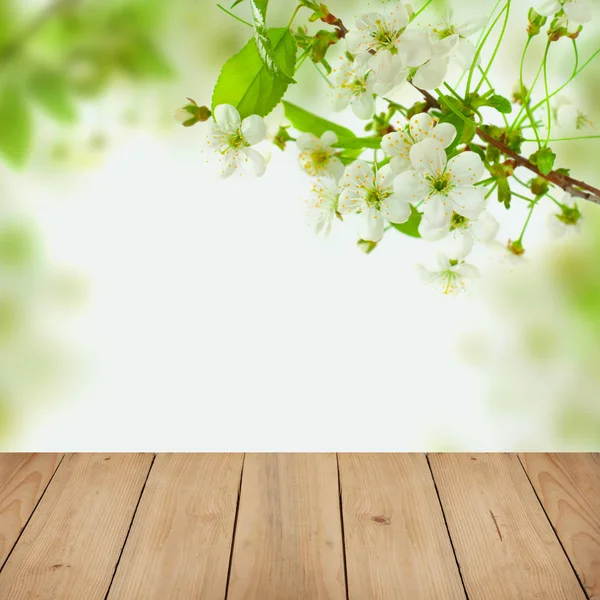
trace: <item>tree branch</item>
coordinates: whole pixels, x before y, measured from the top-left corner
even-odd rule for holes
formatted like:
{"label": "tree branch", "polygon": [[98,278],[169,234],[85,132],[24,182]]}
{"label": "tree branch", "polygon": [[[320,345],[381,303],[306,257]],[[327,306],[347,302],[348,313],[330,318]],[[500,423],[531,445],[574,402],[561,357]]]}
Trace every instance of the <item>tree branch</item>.
{"label": "tree branch", "polygon": [[[499,149],[502,154],[514,160],[516,166],[520,166],[526,168],[541,177],[572,195],[595,203],[600,205],[600,189],[597,188],[556,171],[552,171],[548,174],[541,173],[537,167],[528,159],[511,150],[507,145],[500,141],[495,139],[483,131],[478,127],[476,133],[483,140]],[[439,102],[433,95],[426,91],[414,86],[425,98],[427,105],[427,111],[431,108],[441,108]]]}

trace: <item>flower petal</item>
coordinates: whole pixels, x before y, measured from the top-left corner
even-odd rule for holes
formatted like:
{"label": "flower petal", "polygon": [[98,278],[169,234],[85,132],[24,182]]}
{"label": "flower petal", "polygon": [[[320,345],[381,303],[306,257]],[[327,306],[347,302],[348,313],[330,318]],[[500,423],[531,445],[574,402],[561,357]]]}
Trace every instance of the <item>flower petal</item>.
{"label": "flower petal", "polygon": [[405,30],[402,34],[399,40],[396,44],[398,51],[398,56],[405,67],[417,67],[425,63],[431,58],[432,52],[431,44],[427,33],[423,31],[413,30]]}
{"label": "flower petal", "polygon": [[317,147],[319,143],[318,138],[312,134],[308,133],[302,133],[297,137],[296,144],[298,148],[302,151],[311,151]]}
{"label": "flower petal", "polygon": [[547,17],[552,16],[560,10],[561,8],[560,2],[557,0],[531,0],[533,7],[539,14]]}
{"label": "flower petal", "polygon": [[398,194],[394,194],[381,202],[381,212],[389,222],[394,223],[405,223],[409,218],[411,213],[409,203]]}
{"label": "flower petal", "polygon": [[499,223],[492,214],[487,211],[484,211],[479,215],[478,219],[471,224],[471,232],[476,239],[484,243],[487,243],[493,240],[497,235],[499,228]]}
{"label": "flower petal", "polygon": [[418,228],[418,230],[422,238],[428,241],[438,241],[442,239],[447,236],[448,232],[448,228],[434,226],[428,219],[422,218]]}
{"label": "flower petal", "polygon": [[449,59],[445,57],[435,58],[430,60],[419,68],[412,80],[412,83],[418,88],[426,90],[433,90],[441,86],[447,74],[448,70]]}
{"label": "flower petal", "polygon": [[355,213],[365,207],[364,198],[354,189],[350,188],[346,188],[341,191],[338,202],[338,211],[343,214]]}
{"label": "flower petal", "polygon": [[234,131],[239,129],[241,121],[239,113],[232,105],[227,104],[217,105],[214,111],[214,116],[215,120],[224,131]]}
{"label": "flower petal", "polygon": [[474,279],[480,277],[480,273],[478,269],[473,265],[465,263],[459,265],[455,268],[455,272],[462,278],[470,279]]}
{"label": "flower petal", "polygon": [[446,154],[441,142],[432,138],[428,138],[416,144],[411,148],[410,155],[411,162],[415,170],[428,173],[429,175],[436,176],[442,173],[446,165]]}
{"label": "flower petal", "polygon": [[444,148],[448,148],[454,141],[456,137],[457,133],[455,126],[450,123],[439,123],[435,127],[430,134],[432,138],[439,140]]}
{"label": "flower petal", "polygon": [[575,22],[573,23],[582,24],[587,23],[592,20],[592,13],[591,6],[587,0],[566,0],[564,6],[564,10],[569,20]]}
{"label": "flower petal", "polygon": [[452,210],[448,201],[447,198],[441,195],[437,195],[433,196],[429,196],[425,201],[423,205],[423,212],[424,216],[430,223],[432,227],[449,228],[452,214]]}
{"label": "flower petal", "polygon": [[484,192],[481,188],[467,187],[460,187],[460,186],[451,190],[449,194],[455,212],[469,219],[474,219],[478,218],[485,206]]}
{"label": "flower petal", "polygon": [[263,176],[266,170],[266,161],[264,157],[257,151],[252,148],[245,148],[240,152],[245,156],[245,160],[244,164],[247,170],[257,177]]}
{"label": "flower petal", "polygon": [[473,43],[467,39],[461,38],[452,53],[452,58],[457,65],[464,70],[469,70],[475,57],[476,49]]}
{"label": "flower petal", "polygon": [[369,164],[362,160],[358,160],[347,166],[343,175],[340,181],[340,188],[353,188],[359,190],[364,190],[369,189],[372,185],[374,177],[372,168]]}
{"label": "flower petal", "polygon": [[322,134],[321,138],[320,138],[322,143],[326,146],[332,146],[338,142],[338,137],[334,132],[330,131],[327,131]]}
{"label": "flower petal", "polygon": [[444,248],[448,255],[455,259],[455,260],[464,258],[469,255],[474,245],[474,240],[469,231],[463,228],[459,228],[452,231]]}
{"label": "flower petal", "polygon": [[358,221],[359,223],[359,234],[362,239],[368,241],[377,242],[381,240],[384,232],[385,220],[381,214],[377,210],[372,207],[365,207],[362,212]]}
{"label": "flower petal", "polygon": [[474,152],[468,151],[461,153],[457,156],[451,159],[448,163],[447,171],[449,172],[452,183],[457,186],[465,186],[472,185],[480,180],[485,170],[484,164],[479,155]]}
{"label": "flower petal", "polygon": [[431,131],[435,126],[435,120],[427,113],[419,113],[410,118],[409,127],[410,134],[415,142],[419,142],[430,136]]}
{"label": "flower petal", "polygon": [[413,170],[406,170],[394,179],[394,193],[404,198],[409,202],[418,203],[427,197],[428,189],[428,185],[423,175]]}
{"label": "flower petal", "polygon": [[360,119],[364,120],[371,119],[375,111],[375,100],[372,93],[368,91],[356,96],[352,100],[352,109],[355,115]]}
{"label": "flower petal", "polygon": [[252,115],[243,120],[241,127],[242,134],[248,144],[252,146],[261,142],[266,138],[266,127],[264,119],[257,115]]}

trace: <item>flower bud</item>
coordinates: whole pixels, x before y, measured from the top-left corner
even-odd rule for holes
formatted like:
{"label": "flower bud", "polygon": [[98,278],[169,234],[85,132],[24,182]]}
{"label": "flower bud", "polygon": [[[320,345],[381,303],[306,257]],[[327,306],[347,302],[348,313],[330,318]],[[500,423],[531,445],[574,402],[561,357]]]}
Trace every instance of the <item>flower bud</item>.
{"label": "flower bud", "polygon": [[528,22],[527,31],[529,36],[532,37],[537,35],[540,33],[541,29],[547,22],[547,17],[541,15],[531,8],[528,15]]}
{"label": "flower bud", "polygon": [[509,240],[507,246],[508,251],[516,256],[520,256],[524,254],[525,250],[520,240],[513,241]]}
{"label": "flower bud", "polygon": [[190,103],[181,107],[175,111],[174,116],[176,121],[186,127],[192,126],[199,122],[205,122],[210,118],[211,112],[208,107],[202,106],[198,106],[194,100],[188,98]]}

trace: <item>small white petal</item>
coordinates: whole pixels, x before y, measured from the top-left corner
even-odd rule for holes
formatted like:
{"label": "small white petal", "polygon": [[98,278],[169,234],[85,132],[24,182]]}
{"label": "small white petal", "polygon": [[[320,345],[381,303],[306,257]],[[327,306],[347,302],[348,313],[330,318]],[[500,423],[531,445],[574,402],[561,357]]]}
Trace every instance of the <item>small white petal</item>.
{"label": "small white petal", "polygon": [[236,108],[231,105],[223,104],[216,107],[214,111],[214,116],[215,120],[221,128],[226,131],[231,131],[238,130],[241,122],[240,115]]}
{"label": "small white petal", "polygon": [[411,148],[410,155],[411,162],[415,170],[422,172],[426,172],[430,175],[435,176],[441,174],[446,166],[446,153],[441,143],[436,139],[428,138],[416,144]]}
{"label": "small white petal", "polygon": [[258,144],[266,138],[266,126],[264,121],[259,115],[252,115],[243,120],[241,127],[242,134],[248,144],[252,146]]}
{"label": "small white petal", "polygon": [[591,6],[587,0],[565,0],[564,9],[569,20],[579,24],[589,23],[592,19],[592,13]]}
{"label": "small white petal", "polygon": [[302,133],[297,137],[296,144],[298,148],[302,151],[311,151],[317,147],[319,142],[318,138],[312,134],[308,133]]}
{"label": "small white petal", "polygon": [[474,243],[473,237],[467,229],[459,228],[451,232],[445,247],[446,252],[454,259],[462,259],[469,255],[473,247]]}
{"label": "small white petal", "polygon": [[460,186],[451,190],[448,197],[452,200],[454,211],[463,216],[469,219],[476,219],[481,213],[485,205],[484,192],[481,188],[467,187],[460,187]]}
{"label": "small white petal", "polygon": [[385,225],[385,220],[381,214],[375,209],[371,207],[365,207],[362,212],[359,219],[359,234],[362,239],[367,241],[378,242],[382,239]]}
{"label": "small white petal", "polygon": [[417,67],[428,61],[432,55],[432,49],[428,34],[424,31],[412,30],[406,30],[402,35],[397,45],[398,52],[397,56],[405,67]]}
{"label": "small white petal", "polygon": [[560,10],[561,8],[560,2],[557,0],[532,0],[532,4],[534,9],[540,14],[547,17],[552,16]]}
{"label": "small white petal", "polygon": [[454,141],[456,137],[457,133],[455,126],[450,123],[440,123],[432,130],[431,135],[434,139],[439,140],[444,148],[448,148]]}
{"label": "small white petal", "polygon": [[435,120],[427,113],[419,113],[410,118],[409,127],[410,134],[415,142],[420,142],[430,136],[432,131],[435,126]]}
{"label": "small white petal", "polygon": [[461,38],[459,41],[452,54],[452,58],[457,65],[464,70],[468,70],[470,69],[476,54],[476,49],[473,43],[467,39]]}
{"label": "small white petal", "polygon": [[483,211],[479,216],[478,219],[471,224],[471,231],[475,238],[483,243],[487,243],[493,240],[497,235],[499,228],[499,223],[492,214],[487,211]]}
{"label": "small white petal", "polygon": [[364,120],[371,119],[375,112],[375,100],[372,93],[366,92],[354,97],[352,101],[352,109],[355,115],[360,119]]}
{"label": "small white petal", "polygon": [[422,238],[428,241],[438,241],[446,237],[448,233],[448,229],[444,227],[439,227],[435,226],[426,218],[422,218],[419,226],[418,230]]}
{"label": "small white petal", "polygon": [[437,57],[430,60],[419,68],[412,80],[412,83],[417,87],[424,90],[433,90],[441,86],[446,77],[448,70],[449,59],[446,57],[437,58]]}
{"label": "small white petal", "polygon": [[473,279],[480,277],[480,273],[478,269],[474,266],[469,264],[459,264],[455,269],[456,273],[462,278]]}
{"label": "small white petal", "polygon": [[424,203],[423,208],[424,217],[431,223],[432,227],[445,228],[449,228],[451,220],[452,212],[450,204],[444,196],[436,195],[427,198]]}
{"label": "small white petal", "polygon": [[408,170],[403,172],[394,179],[394,189],[395,193],[408,201],[408,202],[417,203],[427,197],[428,190],[428,186],[427,182],[421,174],[413,170]]}
{"label": "small white petal", "polygon": [[322,143],[326,146],[332,146],[338,142],[338,137],[334,132],[330,131],[327,131],[322,134],[321,138],[320,138]]}
{"label": "small white petal", "polygon": [[399,195],[394,194],[381,202],[381,212],[389,222],[393,223],[405,223],[409,218],[411,213],[409,204]]}
{"label": "small white petal", "polygon": [[485,166],[479,155],[474,152],[468,151],[461,153],[449,161],[447,170],[450,174],[452,183],[457,186],[465,186],[472,185],[480,180],[485,171]]}
{"label": "small white petal", "polygon": [[249,171],[257,177],[263,176],[266,171],[266,161],[264,157],[257,151],[252,148],[243,148],[242,151],[246,158],[246,162],[245,163]]}

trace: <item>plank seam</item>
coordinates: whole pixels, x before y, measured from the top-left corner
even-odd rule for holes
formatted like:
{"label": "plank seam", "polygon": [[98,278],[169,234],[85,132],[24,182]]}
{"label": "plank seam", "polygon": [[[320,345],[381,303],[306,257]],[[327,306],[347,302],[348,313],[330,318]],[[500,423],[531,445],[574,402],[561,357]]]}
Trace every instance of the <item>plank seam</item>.
{"label": "plank seam", "polygon": [[242,461],[238,490],[235,514],[234,519],[232,536],[230,553],[225,590],[225,596],[224,600],[227,600],[229,592],[230,580],[234,553],[234,549],[237,527],[241,497],[244,467],[245,465],[246,453],[244,453]]}
{"label": "plank seam", "polygon": [[446,516],[439,492],[437,484],[431,465],[428,453],[425,453],[425,456],[434,486],[436,494],[446,529],[453,553],[466,600],[469,600],[469,597],[464,580],[461,568],[456,552],[448,524]]}
{"label": "plank seam", "polygon": [[564,546],[561,539],[550,518],[538,494],[520,457],[517,453],[516,456],[521,466],[539,504],[543,512],[546,517],[551,528],[561,548],[571,567],[584,594],[585,598],[589,599],[590,597],[587,591]]}
{"label": "plank seam", "polygon": [[125,536],[123,544],[116,562],[114,570],[105,595],[104,600],[107,600],[116,576],[117,571],[123,554],[128,541],[131,530],[137,514],[138,509],[140,504],[155,461],[157,455],[153,454],[152,460],[145,479],[137,502],[135,507],[129,527]]}
{"label": "plank seam", "polygon": [[19,542],[22,536],[30,522],[45,494],[55,476],[59,469],[66,455],[64,452],[57,466],[44,489],[33,509],[26,522],[14,543],[4,562],[0,566],[0,573],[2,571]]}
{"label": "plank seam", "polygon": [[342,552],[344,571],[344,576],[346,596],[346,600],[350,599],[349,592],[348,579],[347,564],[346,547],[345,532],[344,521],[343,506],[342,489],[340,468],[339,457],[339,453],[336,453],[336,458],[338,481],[339,504],[340,514],[341,533],[342,543]]}

